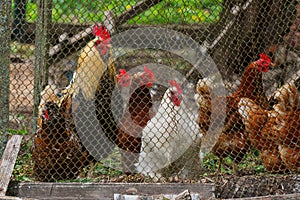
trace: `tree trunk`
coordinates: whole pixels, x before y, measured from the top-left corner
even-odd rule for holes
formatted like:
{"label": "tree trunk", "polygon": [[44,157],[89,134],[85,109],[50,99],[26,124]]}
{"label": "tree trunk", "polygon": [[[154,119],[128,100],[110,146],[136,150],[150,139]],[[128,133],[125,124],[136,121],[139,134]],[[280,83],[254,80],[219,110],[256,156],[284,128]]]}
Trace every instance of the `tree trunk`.
{"label": "tree trunk", "polygon": [[236,18],[233,24],[221,40],[216,48],[212,51],[212,56],[224,78],[230,80],[230,76],[234,73],[241,74],[251,61],[253,61],[258,58],[258,54],[263,52],[269,45],[281,43],[285,34],[286,34],[292,21],[296,16],[296,0],[284,1],[286,0],[269,0],[271,1],[263,0],[253,0],[245,10],[241,10],[238,15],[234,16],[231,12],[234,5],[245,5],[248,0],[223,0],[223,10],[221,14],[219,24],[224,27],[231,19]]}

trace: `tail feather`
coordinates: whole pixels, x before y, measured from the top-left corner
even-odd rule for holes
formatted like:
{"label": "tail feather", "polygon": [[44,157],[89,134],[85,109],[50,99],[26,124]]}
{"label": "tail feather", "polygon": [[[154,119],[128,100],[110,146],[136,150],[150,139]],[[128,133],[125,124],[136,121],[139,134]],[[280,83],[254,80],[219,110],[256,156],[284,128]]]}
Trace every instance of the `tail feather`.
{"label": "tail feather", "polygon": [[198,113],[198,117],[197,121],[199,125],[200,128],[205,132],[207,132],[209,128],[211,119],[211,96],[209,84],[210,84],[209,80],[205,79],[202,79],[198,81],[196,90],[195,99],[199,108]]}

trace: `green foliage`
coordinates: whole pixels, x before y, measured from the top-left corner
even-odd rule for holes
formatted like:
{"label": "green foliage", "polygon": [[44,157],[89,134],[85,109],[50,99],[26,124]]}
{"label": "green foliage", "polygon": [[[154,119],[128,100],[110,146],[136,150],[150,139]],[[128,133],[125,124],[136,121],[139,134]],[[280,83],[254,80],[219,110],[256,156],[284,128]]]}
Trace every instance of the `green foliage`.
{"label": "green foliage", "polygon": [[30,142],[25,145],[22,145],[19,155],[16,161],[12,176],[12,179],[18,181],[34,181],[33,174],[33,166],[32,153],[31,155],[30,150],[32,143]]}
{"label": "green foliage", "polygon": [[[23,127],[19,129],[8,129],[8,132],[12,135],[27,135],[28,133],[28,131],[25,125],[21,124],[19,125]],[[25,120],[23,119],[25,118],[24,115],[20,114],[19,114],[15,116],[17,117],[15,118],[19,121]]]}
{"label": "green foliage", "polygon": [[19,130],[17,129],[10,129],[8,130],[10,134],[15,135],[27,135],[28,132],[27,131],[25,127],[24,128]]}
{"label": "green foliage", "polygon": [[157,24],[155,23],[162,24],[182,24],[205,23],[216,22],[219,18],[219,14],[222,8],[222,0],[208,1],[199,1],[193,0],[195,1],[177,0],[178,1],[170,0],[166,0],[151,8],[141,15],[137,16],[133,19],[128,22],[131,24],[139,23],[144,24]]}
{"label": "green foliage", "polygon": [[37,16],[37,4],[32,2],[28,2],[26,6],[27,11],[26,14],[26,20],[30,22],[32,22],[36,20]]}
{"label": "green foliage", "polygon": [[112,168],[107,167],[100,163],[96,163],[94,170],[94,173],[99,175],[107,175],[111,176],[120,175],[123,173],[121,170],[117,170]]}
{"label": "green foliage", "polygon": [[[219,173],[224,174],[233,174],[233,161],[229,157],[223,158],[221,167],[219,164],[219,158],[211,153],[207,153],[204,158],[202,165],[204,175],[214,174],[214,173],[218,171]],[[242,162],[237,165],[237,170],[247,174],[253,174],[262,173],[266,172],[258,156],[259,152],[255,149],[252,150],[252,151],[245,155],[245,157],[242,161]],[[219,166],[220,167],[219,172],[218,170]]]}
{"label": "green foliage", "polygon": [[[194,0],[190,1],[184,0],[165,0],[147,10],[143,13],[128,21],[129,24],[180,24],[207,23],[216,22],[219,18],[219,14],[222,8],[222,0],[206,0],[200,1]],[[112,10],[117,15],[131,8],[140,0],[128,0],[120,1],[116,0],[108,1],[110,0],[94,1],[89,0],[85,1],[77,1],[75,4],[73,0],[53,0],[52,20],[59,23],[88,23],[102,21],[104,18],[103,13],[107,10]],[[36,1],[29,0],[27,3],[27,11],[26,15],[27,21],[31,22],[37,20],[37,6]]]}
{"label": "green foliage", "polygon": [[[11,53],[17,55],[24,55],[25,57],[29,57],[33,55],[34,55],[34,53],[35,47],[31,44],[26,44],[22,43],[22,44],[18,42],[14,41],[16,42],[11,42],[10,45]],[[20,117],[19,115],[18,119]]]}

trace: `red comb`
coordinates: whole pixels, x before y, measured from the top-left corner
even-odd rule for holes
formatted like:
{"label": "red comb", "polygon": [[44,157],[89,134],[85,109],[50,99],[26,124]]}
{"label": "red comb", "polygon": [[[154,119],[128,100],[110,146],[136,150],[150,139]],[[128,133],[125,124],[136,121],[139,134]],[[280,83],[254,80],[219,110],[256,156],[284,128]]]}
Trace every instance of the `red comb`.
{"label": "red comb", "polygon": [[108,43],[110,39],[110,35],[107,29],[104,25],[100,25],[97,23],[96,23],[93,28],[93,32],[92,30],[93,35],[98,36],[101,40],[106,42],[107,43]]}
{"label": "red comb", "polygon": [[268,71],[271,64],[272,64],[271,61],[271,60],[266,54],[262,53],[260,54],[259,55],[260,59],[256,61],[256,64],[259,70],[263,71],[261,72],[266,72]]}
{"label": "red comb", "polygon": [[268,64],[272,61],[271,60],[266,54],[262,53],[260,54],[259,55],[261,60],[262,60]]}
{"label": "red comb", "polygon": [[170,80],[168,81],[170,86],[175,87],[178,93],[181,94],[182,94],[182,90],[180,86],[180,83],[179,83],[174,80]]}
{"label": "red comb", "polygon": [[153,83],[156,79],[154,72],[150,70],[150,69],[145,66],[144,67],[144,72],[141,76],[141,77],[144,81],[144,82],[147,87],[151,87],[153,84]]}
{"label": "red comb", "polygon": [[117,74],[118,83],[121,85],[126,87],[130,85],[130,74],[124,69],[120,69],[119,72],[118,76]]}
{"label": "red comb", "polygon": [[155,79],[155,75],[153,71],[152,71],[148,68],[145,66],[144,67],[144,71],[147,75],[153,79]]}
{"label": "red comb", "polygon": [[49,113],[48,109],[46,109],[44,114],[44,118],[47,120],[49,120]]}

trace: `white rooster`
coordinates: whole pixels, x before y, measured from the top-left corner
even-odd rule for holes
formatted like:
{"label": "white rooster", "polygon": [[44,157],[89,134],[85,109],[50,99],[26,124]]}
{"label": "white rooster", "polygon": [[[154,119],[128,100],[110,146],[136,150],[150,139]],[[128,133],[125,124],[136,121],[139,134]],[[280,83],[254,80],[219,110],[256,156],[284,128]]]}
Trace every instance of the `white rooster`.
{"label": "white rooster", "polygon": [[[199,131],[199,127],[196,121],[197,117],[197,113],[193,113],[187,98],[182,94],[182,90],[179,83],[174,80],[169,81],[170,86],[164,94],[163,98],[156,114],[147,124],[147,126],[143,129],[142,138],[142,145],[138,163],[136,165],[137,172],[153,177],[159,178],[163,175],[160,174],[162,169],[170,165],[184,154],[188,148],[202,137],[204,135]],[[176,172],[182,169],[175,169]]]}

